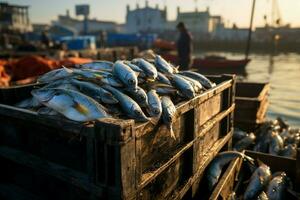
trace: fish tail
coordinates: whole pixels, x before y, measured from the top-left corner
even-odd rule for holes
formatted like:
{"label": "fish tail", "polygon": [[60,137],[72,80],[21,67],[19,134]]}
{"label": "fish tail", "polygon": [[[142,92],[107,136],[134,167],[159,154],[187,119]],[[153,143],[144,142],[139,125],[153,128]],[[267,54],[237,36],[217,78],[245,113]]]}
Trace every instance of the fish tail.
{"label": "fish tail", "polygon": [[72,72],[73,74],[73,70],[68,68],[63,65],[62,64],[62,68],[67,72],[71,74]]}

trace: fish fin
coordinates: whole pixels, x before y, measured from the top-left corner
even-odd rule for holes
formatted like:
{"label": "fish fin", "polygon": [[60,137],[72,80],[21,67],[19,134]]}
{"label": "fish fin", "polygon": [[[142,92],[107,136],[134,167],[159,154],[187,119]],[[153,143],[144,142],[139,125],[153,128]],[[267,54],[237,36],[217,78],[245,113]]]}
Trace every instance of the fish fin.
{"label": "fish fin", "polygon": [[141,73],[133,70],[136,76],[138,77],[140,74]]}
{"label": "fish fin", "polygon": [[74,72],[73,70],[68,68],[63,65],[62,64],[62,68],[67,72],[70,73],[70,74]]}
{"label": "fish fin", "polygon": [[163,83],[152,83],[151,82],[150,87],[156,89],[154,88],[161,87],[170,88],[174,88],[175,89],[173,86]]}
{"label": "fish fin", "polygon": [[174,67],[176,66],[173,67],[175,73],[178,73],[179,71],[179,67],[181,66],[177,65],[179,66]]}
{"label": "fish fin", "polygon": [[265,165],[261,160],[257,159],[258,166]]}
{"label": "fish fin", "polygon": [[172,126],[170,126],[169,129],[171,137],[175,140],[176,140],[176,137],[174,132]]}
{"label": "fish fin", "polygon": [[85,106],[75,101],[74,102],[73,107],[79,112],[84,115],[88,114],[89,112],[88,108]]}

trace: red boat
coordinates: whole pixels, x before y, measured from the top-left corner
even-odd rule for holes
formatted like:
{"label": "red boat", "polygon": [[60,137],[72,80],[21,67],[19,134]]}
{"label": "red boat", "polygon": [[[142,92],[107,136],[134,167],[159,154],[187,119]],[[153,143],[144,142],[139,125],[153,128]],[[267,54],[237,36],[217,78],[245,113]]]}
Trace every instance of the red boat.
{"label": "red boat", "polygon": [[[236,74],[246,74],[246,70],[245,68],[248,63],[249,63],[250,59],[231,60],[224,57],[214,56],[207,56],[209,57],[199,58],[194,58],[193,61],[192,67],[198,71],[202,73],[209,74],[219,74],[223,73]],[[162,57],[168,61],[177,65],[178,59],[177,55],[166,53],[164,54],[162,54]]]}

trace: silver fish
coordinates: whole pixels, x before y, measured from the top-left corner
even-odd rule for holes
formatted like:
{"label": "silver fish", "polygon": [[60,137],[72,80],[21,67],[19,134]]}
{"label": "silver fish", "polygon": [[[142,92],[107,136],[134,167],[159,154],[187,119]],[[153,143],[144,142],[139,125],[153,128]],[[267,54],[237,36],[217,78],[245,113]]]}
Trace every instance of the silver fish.
{"label": "silver fish", "polygon": [[233,139],[237,141],[241,140],[242,139],[247,136],[249,135],[245,132],[235,128],[233,134]]}
{"label": "silver fish", "polygon": [[156,92],[161,95],[174,95],[178,93],[177,89],[172,86],[167,86],[169,87],[165,86],[158,86],[156,87],[155,88]]}
{"label": "silver fish", "polygon": [[159,81],[161,83],[168,84],[166,85],[171,85],[171,83],[169,79],[163,74],[160,72],[158,72],[157,81]]}
{"label": "silver fish", "polygon": [[151,89],[153,90],[150,90],[147,94],[148,99],[149,111],[150,116],[154,117],[158,117],[161,116],[162,110],[162,106],[161,101],[155,90]]}
{"label": "silver fish", "polygon": [[268,185],[267,190],[267,195],[269,200],[280,200],[284,199],[285,194],[288,184],[287,176],[285,172],[281,172],[280,174],[275,176],[270,182]]}
{"label": "silver fish", "polygon": [[154,65],[153,65],[145,60],[141,58],[137,58],[132,60],[132,63],[136,64],[138,67],[142,69],[146,76],[149,80],[153,80],[153,81],[157,78],[158,74],[157,75],[157,70]]}
{"label": "silver fish", "polygon": [[211,81],[201,74],[196,72],[190,71],[179,71],[181,72],[177,72],[180,74],[191,78],[196,80],[201,83],[201,84],[204,88],[209,89],[215,86],[215,83],[212,83]]}
{"label": "silver fish", "polygon": [[42,83],[48,83],[56,80],[65,78],[70,77],[75,75],[69,73],[63,68],[58,68],[60,69],[56,69],[46,73],[38,78],[37,81],[37,82]]}
{"label": "silver fish", "polygon": [[48,107],[42,107],[36,112],[41,115],[53,116],[57,116],[61,115],[61,114],[52,109]]}
{"label": "silver fish", "polygon": [[266,193],[264,191],[262,192],[261,193],[257,198],[257,200],[269,200],[269,199]]}
{"label": "silver fish", "polygon": [[284,144],[282,139],[278,133],[277,132],[273,132],[269,141],[270,141],[269,144],[269,153],[273,155],[279,155],[280,152],[283,148],[283,144]]}
{"label": "silver fish", "polygon": [[283,148],[279,153],[280,156],[288,157],[292,158],[296,158],[297,154],[297,145],[289,144]]}
{"label": "silver fish", "polygon": [[95,84],[89,82],[81,81],[74,79],[72,79],[71,82],[73,84],[83,93],[91,97],[96,100],[96,101],[101,102],[108,104],[114,104],[118,103],[118,100],[109,92]]}
{"label": "silver fish", "polygon": [[[223,167],[234,159],[239,157],[243,158],[246,157],[245,154],[239,152],[233,151],[225,151],[227,152],[222,152],[217,155],[209,165],[208,170],[206,174],[206,176],[208,183],[208,187],[210,191],[211,191],[218,181],[222,172],[222,169]],[[247,157],[249,160],[253,160],[251,158]]]}
{"label": "silver fish", "polygon": [[165,59],[164,60],[161,56],[157,55],[155,57],[155,65],[158,71],[163,72],[161,73],[167,74],[169,75],[174,73],[174,69]]}
{"label": "silver fish", "polygon": [[48,84],[41,88],[45,89],[56,88],[70,90],[78,91],[78,90],[72,83],[71,85],[70,78],[66,79],[62,79],[52,82]]}
{"label": "silver fish", "polygon": [[146,93],[142,88],[138,86],[136,90],[131,88],[127,88],[125,89],[136,102],[142,107],[146,107],[148,104],[148,98]]}
{"label": "silver fish", "polygon": [[101,81],[103,77],[103,75],[99,72],[95,70],[88,69],[84,69],[66,68],[64,66],[64,68],[67,72],[71,74],[78,75],[86,79],[96,80]]}
{"label": "silver fish", "polygon": [[196,93],[200,93],[203,89],[203,87],[199,81],[198,83],[198,81],[186,76],[182,75],[177,74],[179,75],[176,76],[180,76],[186,80],[191,84],[193,88]]}
{"label": "silver fish", "polygon": [[138,82],[137,77],[135,73],[130,67],[126,65],[121,61],[116,61],[113,68],[113,74],[123,82],[128,88],[132,88],[135,89],[137,88],[137,84]]}
{"label": "silver fish", "polygon": [[98,103],[93,99],[76,91],[60,89],[39,89],[31,91],[31,94],[36,98],[44,105],[64,115],[68,119],[81,122],[85,122],[93,120],[100,118],[104,118],[111,117],[106,112],[104,107]]}
{"label": "silver fish", "polygon": [[102,83],[115,87],[122,87],[124,86],[122,82],[117,78],[112,75],[106,75],[108,76],[104,76],[101,80]]}
{"label": "silver fish", "polygon": [[172,75],[171,77],[170,75],[170,79],[173,84],[186,98],[191,99],[195,97],[195,92],[193,86],[190,84],[191,83],[180,76],[176,75]]}
{"label": "silver fish", "polygon": [[112,71],[113,67],[113,63],[108,61],[96,61],[94,62],[86,63],[78,65],[78,67],[87,69],[100,70],[108,71]]}
{"label": "silver fish", "polygon": [[125,64],[129,66],[133,71],[140,73],[144,73],[144,71],[136,65],[128,61],[123,61],[124,63]]}
{"label": "silver fish", "polygon": [[176,108],[172,101],[171,101],[170,97],[166,96],[164,96],[161,98],[162,112],[162,119],[164,123],[167,127],[170,132],[172,138],[176,139],[176,137],[173,130],[172,125],[173,121],[174,123],[174,119],[176,112]]}
{"label": "silver fish", "polygon": [[106,85],[107,86],[102,86],[106,89],[112,93],[118,100],[120,104],[122,109],[127,115],[128,116],[138,121],[142,121],[144,122],[149,120],[145,115],[138,104],[130,97],[126,95],[118,90],[110,86]]}
{"label": "silver fish", "polygon": [[250,181],[245,191],[244,195],[244,199],[246,200],[250,200],[256,197],[261,193],[266,185],[267,185],[271,178],[271,173],[270,169],[267,165],[263,164],[261,164],[254,172],[251,176]]}
{"label": "silver fish", "polygon": [[42,105],[36,98],[32,97],[28,98],[22,101],[17,103],[16,105],[15,103],[15,106],[21,108],[32,109],[37,108],[42,106]]}
{"label": "silver fish", "polygon": [[250,133],[250,134],[239,141],[235,144],[233,149],[237,151],[241,151],[246,149],[252,144],[255,142],[256,136],[255,137],[254,133]]}

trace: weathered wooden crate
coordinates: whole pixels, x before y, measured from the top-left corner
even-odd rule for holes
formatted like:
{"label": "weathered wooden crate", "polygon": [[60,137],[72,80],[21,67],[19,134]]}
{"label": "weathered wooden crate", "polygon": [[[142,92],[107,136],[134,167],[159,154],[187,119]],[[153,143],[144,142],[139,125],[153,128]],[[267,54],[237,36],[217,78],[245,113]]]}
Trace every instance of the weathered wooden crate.
{"label": "weathered wooden crate", "polygon": [[235,115],[234,126],[245,131],[253,131],[257,126],[265,121],[266,114],[269,103],[268,96],[270,88],[269,83],[265,83],[243,82],[237,82],[236,87],[236,106]]}
{"label": "weathered wooden crate", "polygon": [[196,187],[197,183],[208,163],[221,148],[231,140],[233,123],[235,83],[235,77],[228,75],[210,77],[219,85],[189,101],[176,105],[178,114],[173,126],[177,140],[172,139],[168,131],[161,126],[155,126],[150,123],[136,123],[132,120],[101,120],[91,123],[83,124],[63,119],[39,116],[34,112],[7,105],[0,104],[0,157],[7,161],[7,181],[15,187],[19,187],[42,198],[55,195],[55,199],[180,199],[188,195],[192,195],[192,187]]}
{"label": "weathered wooden crate", "polygon": [[[245,151],[246,155],[259,160],[268,165],[273,173],[279,171],[285,171],[290,178],[293,183],[294,188],[296,191],[300,191],[300,154],[298,153],[298,159],[293,159],[275,156],[268,154],[261,153],[252,151]],[[233,160],[227,168],[223,175],[220,179],[219,182],[215,188],[209,199],[211,200],[228,199],[229,195],[235,190],[241,189],[237,186],[238,178],[239,174],[243,166],[243,162],[241,158],[236,158],[238,159]],[[295,197],[291,197],[286,199],[295,199]],[[297,150],[300,152],[300,149]]]}

